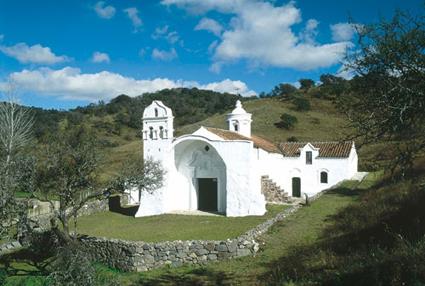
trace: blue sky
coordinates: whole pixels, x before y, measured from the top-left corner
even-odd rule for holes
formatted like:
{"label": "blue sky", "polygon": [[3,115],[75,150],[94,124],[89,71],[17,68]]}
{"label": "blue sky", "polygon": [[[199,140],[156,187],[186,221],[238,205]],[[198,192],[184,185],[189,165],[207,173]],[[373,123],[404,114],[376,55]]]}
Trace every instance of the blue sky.
{"label": "blue sky", "polygon": [[322,73],[340,74],[341,61],[345,52],[356,48],[352,25],[346,24],[351,17],[355,23],[364,24],[378,21],[380,17],[390,18],[396,8],[416,13],[423,10],[423,1],[368,0],[348,1],[324,0],[316,1],[216,0],[106,0],[102,1],[50,0],[39,1],[21,0],[0,0],[0,89],[4,91],[7,87],[6,82],[13,82],[24,104],[48,108],[69,108],[101,100],[106,101],[122,93],[134,96],[148,91],[181,86],[196,87],[242,94],[247,96],[270,91],[276,84],[284,82],[293,83],[302,78],[318,79]]}

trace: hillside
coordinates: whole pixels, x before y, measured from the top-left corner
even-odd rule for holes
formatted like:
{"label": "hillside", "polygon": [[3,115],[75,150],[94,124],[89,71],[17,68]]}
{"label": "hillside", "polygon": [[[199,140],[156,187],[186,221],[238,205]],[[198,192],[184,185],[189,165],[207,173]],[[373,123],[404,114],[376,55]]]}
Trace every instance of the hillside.
{"label": "hillside", "polygon": [[[249,112],[253,114],[253,121],[252,125],[253,133],[264,138],[274,142],[286,141],[291,137],[295,137],[300,141],[323,141],[342,140],[347,135],[349,130],[345,127],[347,123],[343,115],[338,112],[331,101],[309,97],[311,104],[311,110],[302,112],[294,110],[293,105],[290,101],[283,101],[278,98],[266,98],[250,100],[244,102],[244,108]],[[125,138],[116,136],[104,137],[104,140],[111,140],[120,145],[105,148],[105,152],[104,165],[102,172],[102,176],[105,180],[109,175],[113,175],[121,166],[120,164],[127,158],[141,153],[142,147],[142,141],[137,135],[140,130],[133,129],[126,130],[127,134]],[[201,126],[223,128],[227,129],[226,122],[226,115],[234,108],[232,107],[223,112],[215,114],[201,121],[191,124],[176,127],[175,136],[179,136],[185,134],[193,132]],[[274,124],[280,121],[279,117],[284,113],[287,113],[298,117],[298,122],[292,130],[287,130],[276,127]],[[172,104],[168,105],[173,108]]]}

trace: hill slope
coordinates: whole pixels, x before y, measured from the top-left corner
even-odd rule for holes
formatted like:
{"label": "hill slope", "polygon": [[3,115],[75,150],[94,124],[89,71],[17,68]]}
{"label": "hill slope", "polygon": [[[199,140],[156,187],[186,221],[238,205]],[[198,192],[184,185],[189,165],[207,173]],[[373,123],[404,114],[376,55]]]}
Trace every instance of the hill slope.
{"label": "hill slope", "polygon": [[[244,108],[253,115],[252,129],[253,133],[271,141],[276,142],[287,141],[288,138],[295,137],[300,141],[329,141],[342,140],[349,130],[346,128],[347,122],[343,115],[338,112],[331,101],[309,97],[312,106],[310,111],[299,112],[294,110],[293,105],[290,101],[282,101],[277,98],[267,98],[250,100],[243,103]],[[121,141],[119,146],[105,148],[104,166],[102,171],[104,179],[113,174],[121,168],[121,164],[126,158],[140,154],[143,147],[141,139],[136,137],[138,130],[133,130],[134,134],[128,137],[133,139],[126,141]],[[191,133],[201,126],[215,127],[220,128],[227,129],[226,118],[226,114],[231,112],[231,108],[222,113],[218,113],[198,122],[181,126],[177,126],[175,136]],[[288,113],[297,117],[299,121],[292,130],[279,129],[275,124],[280,121],[280,116],[284,113]],[[173,109],[173,105],[169,106]]]}

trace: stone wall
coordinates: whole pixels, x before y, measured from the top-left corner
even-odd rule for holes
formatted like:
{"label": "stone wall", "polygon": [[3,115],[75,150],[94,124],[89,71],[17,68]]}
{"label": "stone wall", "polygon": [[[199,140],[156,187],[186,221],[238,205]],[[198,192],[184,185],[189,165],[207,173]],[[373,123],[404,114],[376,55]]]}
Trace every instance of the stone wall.
{"label": "stone wall", "polygon": [[94,260],[102,262],[111,267],[124,271],[145,271],[166,265],[177,266],[188,264],[202,265],[208,262],[227,259],[244,256],[253,255],[259,250],[259,244],[258,237],[265,232],[275,223],[282,220],[289,215],[298,209],[301,205],[295,205],[277,215],[236,238],[219,241],[205,241],[201,240],[179,241],[153,243],[137,242],[103,238],[87,237],[82,237],[81,241],[88,253]]}
{"label": "stone wall", "polygon": [[266,175],[261,177],[261,191],[264,196],[265,196],[266,202],[271,203],[278,203],[276,204],[284,203],[288,202],[288,194],[282,189]]}

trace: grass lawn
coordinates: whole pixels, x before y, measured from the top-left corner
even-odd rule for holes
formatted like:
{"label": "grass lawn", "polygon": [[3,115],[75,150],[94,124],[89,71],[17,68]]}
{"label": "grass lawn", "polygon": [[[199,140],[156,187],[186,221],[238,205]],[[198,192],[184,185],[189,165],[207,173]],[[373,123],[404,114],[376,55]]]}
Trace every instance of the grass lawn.
{"label": "grass lawn", "polygon": [[[332,217],[342,209],[358,202],[358,192],[353,192],[352,189],[366,189],[374,183],[378,176],[372,173],[360,184],[356,182],[347,182],[337,190],[325,194],[309,206],[302,208],[283,221],[276,223],[262,238],[263,242],[261,251],[254,257],[247,257],[214,263],[210,263],[203,267],[185,266],[177,268],[162,268],[142,273],[124,273],[101,266],[97,266],[99,277],[106,282],[115,280],[118,285],[260,285],[265,283],[263,275],[270,275],[270,270],[275,268],[280,258],[290,255],[294,247],[312,245],[321,241],[324,229],[333,223]],[[204,239],[221,239],[228,236],[236,236],[244,231],[279,212],[283,207],[269,206],[268,215],[261,217],[230,218],[218,217],[200,217],[173,215],[164,215],[137,219],[114,213],[102,213],[82,218],[80,222],[80,232],[85,232],[89,234],[129,239],[142,239],[148,241],[156,241],[166,239],[193,239],[195,234]],[[23,281],[27,282],[26,278],[36,278],[25,276],[23,277],[11,277],[6,285],[18,285],[16,281]],[[199,227],[194,228],[195,222]]]}
{"label": "grass lawn", "polygon": [[142,273],[123,273],[115,272],[105,269],[106,274],[118,280],[121,285],[175,285],[176,280],[182,285],[261,285],[261,276],[271,270],[278,259],[283,256],[288,255],[295,246],[309,245],[320,241],[324,229],[332,223],[331,216],[336,214],[339,210],[356,202],[359,196],[355,193],[351,192],[351,188],[365,189],[375,182],[376,176],[372,173],[360,184],[356,182],[347,182],[338,191],[326,193],[308,207],[304,207],[283,221],[276,223],[263,237],[264,244],[261,251],[254,257],[247,257],[209,264],[204,267],[185,266],[178,268],[164,268]]}
{"label": "grass lawn", "polygon": [[118,213],[110,212],[104,212],[82,217],[79,219],[78,228],[79,233],[93,236],[114,238],[127,240],[153,242],[179,240],[218,240],[236,237],[241,234],[270,218],[271,218],[289,206],[275,205],[267,205],[267,213],[263,216],[234,217],[214,216],[206,216],[174,215],[170,214],[136,218]]}

